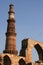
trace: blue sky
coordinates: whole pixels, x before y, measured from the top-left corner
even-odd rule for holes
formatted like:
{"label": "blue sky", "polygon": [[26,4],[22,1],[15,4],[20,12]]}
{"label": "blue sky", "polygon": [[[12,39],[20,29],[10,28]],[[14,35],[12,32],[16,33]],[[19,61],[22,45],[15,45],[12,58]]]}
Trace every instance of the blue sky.
{"label": "blue sky", "polygon": [[[6,41],[5,43],[6,38],[5,34],[7,29],[7,22],[8,16],[9,6],[11,2],[14,4],[15,17],[16,21],[16,27],[17,37],[16,42],[17,46],[17,50],[20,51],[21,47],[21,41],[25,38],[31,38],[35,40],[37,40],[43,42],[43,0],[0,0],[0,53],[2,53],[5,48],[5,45]],[[35,51],[35,48],[33,54],[32,52],[33,61],[39,58],[38,57],[36,50]],[[35,53],[36,51],[36,55]],[[36,58],[36,56],[37,56],[37,57]]]}

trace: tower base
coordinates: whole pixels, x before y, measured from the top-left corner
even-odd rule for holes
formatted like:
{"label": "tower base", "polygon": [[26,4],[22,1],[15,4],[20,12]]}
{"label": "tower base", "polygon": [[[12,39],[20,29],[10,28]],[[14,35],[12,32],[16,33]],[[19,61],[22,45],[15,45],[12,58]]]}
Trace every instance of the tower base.
{"label": "tower base", "polygon": [[15,54],[16,56],[18,53],[18,51],[16,50],[12,51],[14,50],[4,50],[3,53]]}

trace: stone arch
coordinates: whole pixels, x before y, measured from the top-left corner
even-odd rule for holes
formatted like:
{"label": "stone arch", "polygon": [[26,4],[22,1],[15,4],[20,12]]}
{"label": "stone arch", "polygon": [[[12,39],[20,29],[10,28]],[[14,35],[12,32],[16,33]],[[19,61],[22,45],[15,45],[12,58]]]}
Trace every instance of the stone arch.
{"label": "stone arch", "polygon": [[32,65],[32,63],[26,63],[23,59],[22,57],[19,61],[19,65]]}
{"label": "stone arch", "polygon": [[22,57],[19,61],[19,65],[26,65],[25,61],[24,61]]}
{"label": "stone arch", "polygon": [[9,57],[10,56],[5,55],[3,59],[4,61],[4,65],[11,65],[11,61]]}
{"label": "stone arch", "polygon": [[39,60],[42,60],[42,50],[41,46],[37,43],[38,44],[34,45],[34,47],[36,50],[38,54],[39,58]]}

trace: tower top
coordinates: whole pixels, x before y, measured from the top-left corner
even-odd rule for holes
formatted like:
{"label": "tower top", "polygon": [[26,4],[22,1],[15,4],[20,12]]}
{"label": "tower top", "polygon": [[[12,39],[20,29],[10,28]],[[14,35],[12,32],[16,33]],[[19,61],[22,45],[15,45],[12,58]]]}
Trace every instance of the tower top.
{"label": "tower top", "polygon": [[14,6],[12,3],[8,6]]}
{"label": "tower top", "polygon": [[8,15],[9,13],[9,19],[14,19],[14,5],[12,4],[9,5],[9,10]]}

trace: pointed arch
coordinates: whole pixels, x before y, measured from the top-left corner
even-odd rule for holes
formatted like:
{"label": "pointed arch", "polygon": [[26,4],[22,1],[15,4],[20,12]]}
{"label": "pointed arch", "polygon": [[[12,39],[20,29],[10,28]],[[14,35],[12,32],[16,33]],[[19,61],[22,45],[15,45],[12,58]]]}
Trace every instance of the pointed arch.
{"label": "pointed arch", "polygon": [[39,60],[42,60],[42,49],[40,45],[38,44],[37,43],[34,47],[37,51],[39,58]]}
{"label": "pointed arch", "polygon": [[19,65],[26,65],[25,61],[21,58],[19,61]]}
{"label": "pointed arch", "polygon": [[9,57],[10,56],[5,55],[4,58],[4,65],[11,65],[11,61]]}

